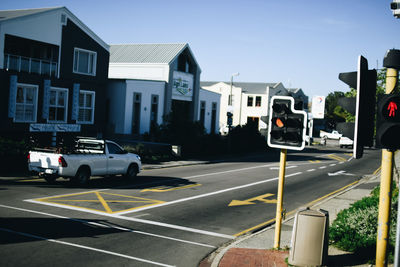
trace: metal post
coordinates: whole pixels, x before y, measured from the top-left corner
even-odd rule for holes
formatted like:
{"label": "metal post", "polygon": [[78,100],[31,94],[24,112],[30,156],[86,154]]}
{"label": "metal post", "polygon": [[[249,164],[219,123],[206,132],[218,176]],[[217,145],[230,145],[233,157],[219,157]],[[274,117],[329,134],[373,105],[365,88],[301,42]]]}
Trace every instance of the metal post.
{"label": "metal post", "polygon": [[281,149],[280,158],[280,167],[279,176],[278,191],[277,196],[276,217],[275,237],[274,242],[274,248],[278,249],[280,246],[281,229],[282,219],[283,207],[282,209],[283,203],[283,193],[285,174],[286,161],[287,153],[287,149]]}
{"label": "metal post", "polygon": [[[382,161],[379,204],[378,222],[377,237],[376,260],[376,267],[387,266],[387,250],[389,238],[390,220],[391,197],[392,193],[391,191],[391,187],[393,172],[393,152],[383,149],[382,152]],[[392,68],[388,68],[386,78],[386,94],[390,94],[394,89],[397,83],[398,71]]]}

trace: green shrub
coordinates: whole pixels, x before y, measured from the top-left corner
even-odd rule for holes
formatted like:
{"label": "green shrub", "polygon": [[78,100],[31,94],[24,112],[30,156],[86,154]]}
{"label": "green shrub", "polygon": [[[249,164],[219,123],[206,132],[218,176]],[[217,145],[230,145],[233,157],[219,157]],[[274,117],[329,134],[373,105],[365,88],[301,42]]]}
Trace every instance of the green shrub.
{"label": "green shrub", "polygon": [[[379,195],[379,186],[371,192],[371,196],[361,199],[350,206],[350,208],[343,210],[339,213],[329,229],[329,233],[330,243],[339,248],[363,256],[365,260],[371,260],[375,258],[378,217]],[[391,223],[390,228],[388,249],[389,254],[393,254],[395,244],[398,197],[398,190],[396,187],[393,191],[390,220]]]}

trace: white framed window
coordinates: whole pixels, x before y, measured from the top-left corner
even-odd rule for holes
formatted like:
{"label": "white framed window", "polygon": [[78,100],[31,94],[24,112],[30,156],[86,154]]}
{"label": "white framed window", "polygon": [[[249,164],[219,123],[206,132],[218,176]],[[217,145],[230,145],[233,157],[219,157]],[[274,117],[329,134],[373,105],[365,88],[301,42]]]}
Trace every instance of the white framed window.
{"label": "white framed window", "polygon": [[96,74],[97,53],[95,52],[79,48],[74,48],[74,53],[73,72],[75,73],[88,75],[95,76]]}
{"label": "white framed window", "polygon": [[25,123],[36,122],[37,118],[37,110],[38,102],[37,104],[38,94],[38,85],[21,84],[17,84],[16,100],[15,111],[14,122],[21,122]]}
{"label": "white framed window", "polygon": [[94,122],[95,101],[95,92],[93,91],[85,91],[81,90],[79,94],[79,106],[77,123],[86,124],[93,124]]}
{"label": "white framed window", "polygon": [[67,122],[68,97],[68,89],[51,87],[50,91],[49,104],[49,113],[48,122],[52,122],[63,123]]}

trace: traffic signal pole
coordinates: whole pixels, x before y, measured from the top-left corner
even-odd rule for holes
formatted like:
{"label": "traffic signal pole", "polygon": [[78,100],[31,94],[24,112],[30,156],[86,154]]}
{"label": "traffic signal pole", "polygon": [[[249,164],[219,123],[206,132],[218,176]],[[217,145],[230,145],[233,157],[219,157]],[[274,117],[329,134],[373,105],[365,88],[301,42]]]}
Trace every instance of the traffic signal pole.
{"label": "traffic signal pole", "polygon": [[276,216],[274,246],[275,249],[279,249],[280,247],[281,228],[283,211],[283,194],[285,175],[286,161],[287,153],[287,149],[281,149],[280,158],[280,164],[279,179],[277,197]]}
{"label": "traffic signal pole", "polygon": [[[387,149],[383,149],[382,152],[381,178],[380,187],[380,191],[379,204],[377,237],[376,260],[376,267],[387,266],[387,249],[389,240],[390,218],[390,213],[392,190],[393,162],[393,158],[394,152]],[[397,82],[398,77],[398,73],[397,69],[389,68],[388,67],[386,75],[386,94],[390,94],[395,89]]]}

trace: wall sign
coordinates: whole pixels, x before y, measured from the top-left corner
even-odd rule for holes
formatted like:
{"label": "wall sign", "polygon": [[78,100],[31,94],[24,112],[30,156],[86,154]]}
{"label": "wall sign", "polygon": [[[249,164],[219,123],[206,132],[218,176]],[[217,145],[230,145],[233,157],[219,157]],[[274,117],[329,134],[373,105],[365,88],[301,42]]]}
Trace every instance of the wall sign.
{"label": "wall sign", "polygon": [[81,125],[79,124],[30,124],[29,132],[80,132],[81,129]]}
{"label": "wall sign", "polygon": [[173,75],[172,94],[172,98],[178,100],[192,101],[193,93],[193,75],[189,73],[174,71]]}

